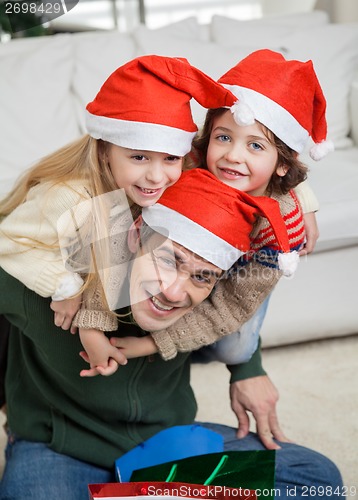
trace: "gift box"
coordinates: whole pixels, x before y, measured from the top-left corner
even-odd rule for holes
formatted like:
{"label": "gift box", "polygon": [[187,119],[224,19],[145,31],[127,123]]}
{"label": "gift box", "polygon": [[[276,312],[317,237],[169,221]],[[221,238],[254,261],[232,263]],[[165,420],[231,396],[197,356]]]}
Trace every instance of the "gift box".
{"label": "gift box", "polygon": [[214,431],[205,428],[199,424],[193,424],[189,425],[184,425],[174,426],[159,432],[153,436],[123,455],[115,461],[115,467],[116,479],[120,482],[128,482],[134,470],[160,464],[193,456],[223,451],[224,448],[222,436]]}
{"label": "gift box", "polygon": [[220,486],[226,486],[236,489],[240,487],[246,489],[259,491],[263,497],[263,491],[266,500],[274,500],[275,474],[275,450],[257,450],[255,451],[231,451],[215,453],[210,453],[203,455],[190,457],[140,469],[133,471],[130,480],[137,482],[151,481],[158,482],[165,481]]}
{"label": "gift box", "polygon": [[204,485],[179,482],[147,482],[116,483],[96,484],[89,485],[89,500],[100,500],[104,499],[109,500],[121,499],[132,500],[149,500],[148,497],[153,500],[177,500],[181,498],[185,498],[189,500],[227,500],[231,499],[244,500],[257,500],[256,492],[242,488],[232,488],[224,486]]}

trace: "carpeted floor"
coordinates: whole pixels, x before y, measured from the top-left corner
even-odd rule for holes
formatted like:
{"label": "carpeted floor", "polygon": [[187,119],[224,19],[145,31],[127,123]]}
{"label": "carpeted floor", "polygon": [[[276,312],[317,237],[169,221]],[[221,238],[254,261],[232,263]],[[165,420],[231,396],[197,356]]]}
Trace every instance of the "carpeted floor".
{"label": "carpeted floor", "polygon": [[[350,337],[319,341],[286,347],[267,349],[263,351],[264,367],[279,391],[278,413],[281,426],[288,438],[300,444],[314,449],[326,455],[334,461],[341,471],[346,486],[358,486],[358,335]],[[209,420],[236,426],[236,418],[230,408],[228,390],[228,372],[225,367],[216,362],[208,365],[193,365],[192,381],[199,404],[198,420]],[[348,497],[348,499],[358,498],[358,495]],[[211,402],[215,393],[215,405]]]}
{"label": "carpeted floor", "polygon": [[[280,393],[278,412],[281,425],[287,437],[296,442],[314,449],[330,457],[339,466],[346,486],[358,486],[358,334],[356,336],[264,350],[263,354],[265,367]],[[193,365],[192,380],[199,404],[198,420],[205,420],[236,425],[235,415],[230,410],[228,391],[228,372],[224,366],[218,363],[212,363],[208,365]],[[0,430],[0,449],[4,448],[5,434]],[[3,452],[0,456],[0,472],[3,464]],[[350,500],[358,499],[357,495],[346,497]]]}

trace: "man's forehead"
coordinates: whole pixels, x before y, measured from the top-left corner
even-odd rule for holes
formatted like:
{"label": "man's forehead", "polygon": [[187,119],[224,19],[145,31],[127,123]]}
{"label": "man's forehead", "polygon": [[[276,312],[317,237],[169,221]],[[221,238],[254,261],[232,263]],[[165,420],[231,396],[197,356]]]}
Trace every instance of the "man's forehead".
{"label": "man's forehead", "polygon": [[153,251],[161,249],[161,250],[173,253],[177,259],[179,259],[184,263],[191,266],[197,270],[206,270],[219,275],[222,274],[222,269],[211,263],[202,257],[178,243],[157,233],[154,233],[148,242],[150,246],[150,250]]}

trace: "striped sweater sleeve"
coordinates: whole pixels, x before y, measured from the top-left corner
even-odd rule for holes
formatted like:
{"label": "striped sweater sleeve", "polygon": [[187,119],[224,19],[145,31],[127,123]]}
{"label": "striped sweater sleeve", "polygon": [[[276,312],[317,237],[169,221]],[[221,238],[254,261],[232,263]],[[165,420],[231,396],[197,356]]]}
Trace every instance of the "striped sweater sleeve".
{"label": "striped sweater sleeve", "polygon": [[[239,262],[239,265],[243,265],[252,259],[267,267],[278,268],[277,260],[279,252],[281,250],[273,229],[266,218],[262,217],[259,220],[252,238],[250,252],[242,257]],[[304,243],[305,239],[305,235],[303,215],[301,207],[295,192],[292,189],[288,194],[273,196],[278,202],[280,206],[280,210],[286,226],[288,234],[290,247],[291,251],[300,249]]]}

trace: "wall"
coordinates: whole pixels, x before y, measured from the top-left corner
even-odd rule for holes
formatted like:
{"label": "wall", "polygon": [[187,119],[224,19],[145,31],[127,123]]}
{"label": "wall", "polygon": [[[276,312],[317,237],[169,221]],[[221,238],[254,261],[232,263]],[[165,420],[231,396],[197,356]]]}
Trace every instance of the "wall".
{"label": "wall", "polygon": [[329,13],[331,21],[339,23],[350,22],[358,22],[358,4],[357,0],[317,0],[315,8],[321,10],[325,10]]}

